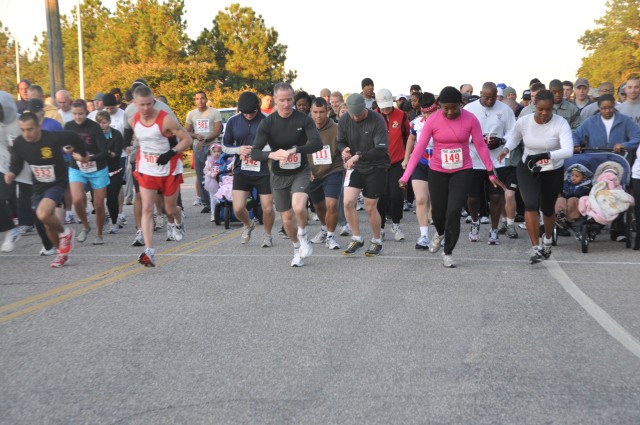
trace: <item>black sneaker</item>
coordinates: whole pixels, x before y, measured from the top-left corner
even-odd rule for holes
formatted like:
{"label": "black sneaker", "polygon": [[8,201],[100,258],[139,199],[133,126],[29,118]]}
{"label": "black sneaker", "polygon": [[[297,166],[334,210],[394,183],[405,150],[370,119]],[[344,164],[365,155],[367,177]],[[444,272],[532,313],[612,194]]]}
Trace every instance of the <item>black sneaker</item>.
{"label": "black sneaker", "polygon": [[210,213],[211,211],[211,209],[209,205],[205,205],[203,209],[199,212],[202,213]]}
{"label": "black sneaker", "polygon": [[372,242],[369,247],[365,253],[365,256],[371,257],[372,256],[376,256],[380,254],[383,250],[383,245],[375,242]]}
{"label": "black sneaker", "polygon": [[352,240],[348,246],[343,252],[343,255],[348,255],[353,254],[358,251],[358,250],[364,246],[364,242],[353,239]]}

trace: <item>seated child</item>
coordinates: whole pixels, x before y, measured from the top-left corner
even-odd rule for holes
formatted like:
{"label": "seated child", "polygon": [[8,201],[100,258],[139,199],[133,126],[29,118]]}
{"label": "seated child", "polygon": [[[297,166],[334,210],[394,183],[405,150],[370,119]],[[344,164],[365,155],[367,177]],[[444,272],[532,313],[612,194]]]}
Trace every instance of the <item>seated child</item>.
{"label": "seated child", "polygon": [[576,163],[567,168],[565,172],[565,177],[563,189],[557,200],[555,205],[556,217],[556,222],[559,227],[563,229],[567,229],[567,222],[573,222],[581,216],[578,206],[579,198],[588,195],[591,188],[593,173],[582,164]]}
{"label": "seated child", "polygon": [[593,186],[588,196],[583,196],[579,201],[579,210],[582,215],[591,217],[598,223],[605,225],[613,222],[620,214],[634,205],[634,198],[623,189],[621,183],[624,171],[621,165],[613,161],[607,161],[600,165],[596,171],[596,182]]}
{"label": "seated child", "polygon": [[225,158],[222,157],[222,150],[221,145],[215,143],[211,145],[205,164],[204,171],[204,187],[209,193],[212,204],[211,207],[211,221],[214,221],[214,207],[213,203],[217,202],[218,200],[215,196],[219,188],[219,183],[217,177],[220,172],[226,170],[226,163]]}

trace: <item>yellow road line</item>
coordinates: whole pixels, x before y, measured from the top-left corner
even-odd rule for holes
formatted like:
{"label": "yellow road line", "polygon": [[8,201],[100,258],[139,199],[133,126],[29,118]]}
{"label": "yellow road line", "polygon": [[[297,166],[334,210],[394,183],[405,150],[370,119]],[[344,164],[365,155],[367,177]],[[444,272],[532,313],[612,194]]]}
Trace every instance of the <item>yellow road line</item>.
{"label": "yellow road line", "polygon": [[[44,292],[0,308],[0,313],[12,310],[35,302],[47,298],[49,299],[0,317],[0,324],[13,319],[42,309],[48,306],[67,300],[127,277],[145,272],[146,268],[140,267],[137,262],[133,262],[118,266],[92,276],[52,290]],[[179,252],[180,256],[172,257],[157,261],[157,266],[163,265],[172,261],[176,261],[181,255],[192,253],[226,241],[236,237],[239,230],[224,237],[199,245],[198,244],[208,239],[214,238],[222,233],[207,236],[164,251],[160,255],[170,255]],[[65,292],[94,281],[95,283],[76,289],[70,292]],[[124,270],[133,266],[138,266],[127,271]],[[183,251],[184,247],[195,246]],[[62,294],[53,298],[49,298],[57,294]]]}

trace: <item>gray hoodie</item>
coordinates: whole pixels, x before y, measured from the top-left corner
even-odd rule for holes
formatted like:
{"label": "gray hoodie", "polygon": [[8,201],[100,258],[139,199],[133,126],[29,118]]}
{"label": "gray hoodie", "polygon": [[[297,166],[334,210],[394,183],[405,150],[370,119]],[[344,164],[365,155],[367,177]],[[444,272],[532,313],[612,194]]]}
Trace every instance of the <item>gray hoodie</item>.
{"label": "gray hoodie", "polygon": [[[13,144],[13,140],[20,135],[20,130],[18,124],[18,118],[17,107],[15,101],[9,93],[0,90],[0,104],[3,110],[3,118],[0,122],[0,172],[4,174],[9,171],[11,153],[10,148]],[[16,178],[18,182],[23,183],[32,184],[30,168],[25,164],[22,171]]]}

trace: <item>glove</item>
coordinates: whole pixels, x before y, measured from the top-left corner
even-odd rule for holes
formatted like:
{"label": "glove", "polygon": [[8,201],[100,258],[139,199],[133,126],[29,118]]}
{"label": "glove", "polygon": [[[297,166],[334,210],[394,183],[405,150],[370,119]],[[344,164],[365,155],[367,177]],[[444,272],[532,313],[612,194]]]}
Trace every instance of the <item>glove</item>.
{"label": "glove", "polygon": [[493,150],[498,148],[499,147],[503,144],[504,144],[504,139],[499,137],[493,136],[485,136],[485,141],[489,150]]}
{"label": "glove", "polygon": [[164,165],[168,163],[171,159],[171,158],[177,154],[177,151],[172,148],[168,151],[162,154],[157,158],[156,163],[159,165]]}
{"label": "glove", "polygon": [[550,159],[550,152],[545,152],[543,153],[528,155],[526,159],[526,165],[534,175],[539,175],[541,168],[537,163],[538,161],[546,159]]}

